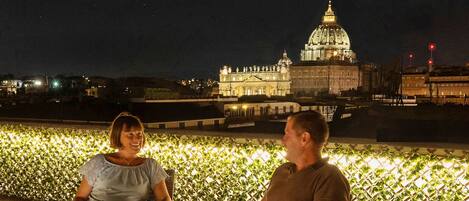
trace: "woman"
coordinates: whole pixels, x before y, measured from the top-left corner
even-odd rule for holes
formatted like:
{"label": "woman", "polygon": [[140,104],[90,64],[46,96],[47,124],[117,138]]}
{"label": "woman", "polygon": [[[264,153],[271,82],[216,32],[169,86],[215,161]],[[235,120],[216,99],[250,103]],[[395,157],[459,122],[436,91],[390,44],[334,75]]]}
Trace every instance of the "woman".
{"label": "woman", "polygon": [[161,166],[153,159],[149,158],[142,158],[137,155],[145,143],[145,137],[143,131],[143,125],[138,117],[125,113],[121,113],[116,117],[112,123],[110,133],[110,146],[119,150],[115,153],[101,154],[96,155],[80,168],[80,172],[83,176],[82,181],[75,197],[75,201],[89,200],[90,201],[104,200],[109,201],[135,201],[158,200],[171,201],[166,187],[165,180],[168,176]]}

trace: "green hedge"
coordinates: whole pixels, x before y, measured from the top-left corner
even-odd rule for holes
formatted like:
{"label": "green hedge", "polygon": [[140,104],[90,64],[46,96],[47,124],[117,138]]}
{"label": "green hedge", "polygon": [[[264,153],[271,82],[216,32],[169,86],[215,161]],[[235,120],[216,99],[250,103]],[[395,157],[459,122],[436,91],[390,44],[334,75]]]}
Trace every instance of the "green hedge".
{"label": "green hedge", "polygon": [[[273,141],[260,143],[256,140],[215,137],[177,136],[164,133],[147,133],[147,145],[142,154],[156,159],[166,168],[176,169],[177,174],[176,183],[175,200],[259,200],[267,186],[270,176],[275,168],[282,163],[284,154],[283,148]],[[114,151],[108,148],[107,131],[79,129],[55,128],[42,128],[14,125],[0,125],[0,192],[4,195],[39,200],[72,200],[80,180],[77,169],[94,154]],[[325,151],[330,158],[330,162],[338,165],[344,172],[351,184],[353,197],[357,200],[469,200],[469,159],[467,155],[459,157],[449,154],[442,156],[431,154],[421,154],[415,150],[405,152],[385,147],[377,149],[371,146],[360,147],[356,145],[330,143]]]}

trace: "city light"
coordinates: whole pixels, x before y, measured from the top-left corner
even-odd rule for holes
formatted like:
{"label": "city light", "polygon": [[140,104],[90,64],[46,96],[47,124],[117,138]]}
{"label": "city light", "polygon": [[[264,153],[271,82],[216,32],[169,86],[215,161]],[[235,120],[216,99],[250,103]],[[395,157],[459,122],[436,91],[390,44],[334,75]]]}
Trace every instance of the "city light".
{"label": "city light", "polygon": [[59,81],[55,80],[54,80],[52,84],[54,88],[58,88],[60,85]]}
{"label": "city light", "polygon": [[428,65],[432,65],[433,64],[433,60],[431,58],[427,61],[428,63]]}
{"label": "city light", "polygon": [[432,42],[430,42],[428,46],[429,51],[434,51],[436,48],[436,44]]}
{"label": "city light", "polygon": [[42,81],[38,80],[35,80],[34,83],[35,86],[41,86],[42,85]]}

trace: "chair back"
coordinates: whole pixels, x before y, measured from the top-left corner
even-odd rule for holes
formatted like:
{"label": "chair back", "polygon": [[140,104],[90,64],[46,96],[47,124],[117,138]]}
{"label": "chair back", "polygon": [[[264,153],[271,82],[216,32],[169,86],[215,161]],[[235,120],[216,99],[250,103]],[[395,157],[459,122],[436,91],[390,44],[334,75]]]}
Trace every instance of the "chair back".
{"label": "chair back", "polygon": [[170,176],[168,177],[167,177],[165,181],[169,195],[170,195],[171,200],[173,200],[174,189],[175,181],[175,170],[173,169],[166,169],[165,172]]}

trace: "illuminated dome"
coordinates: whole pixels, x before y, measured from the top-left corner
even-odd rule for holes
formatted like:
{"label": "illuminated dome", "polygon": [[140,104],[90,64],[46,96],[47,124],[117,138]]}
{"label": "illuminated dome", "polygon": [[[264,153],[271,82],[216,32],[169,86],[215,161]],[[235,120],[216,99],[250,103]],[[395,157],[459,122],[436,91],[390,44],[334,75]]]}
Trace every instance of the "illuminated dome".
{"label": "illuminated dome", "polygon": [[356,56],[350,48],[350,40],[345,30],[337,23],[335,14],[332,9],[331,1],[329,1],[328,9],[326,11],[323,17],[322,24],[314,30],[309,38],[308,42],[305,46],[305,49],[301,51],[301,61],[319,61],[340,60],[344,61],[355,62]]}

